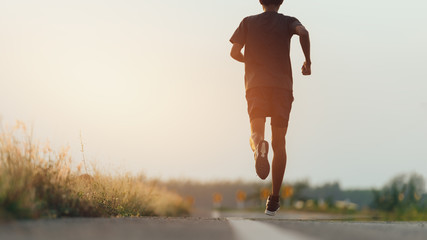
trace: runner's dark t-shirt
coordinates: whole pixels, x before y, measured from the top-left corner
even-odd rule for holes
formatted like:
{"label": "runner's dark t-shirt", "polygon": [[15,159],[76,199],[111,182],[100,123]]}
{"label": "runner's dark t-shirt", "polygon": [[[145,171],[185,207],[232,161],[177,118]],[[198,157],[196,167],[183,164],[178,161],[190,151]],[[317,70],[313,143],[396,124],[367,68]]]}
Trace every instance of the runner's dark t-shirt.
{"label": "runner's dark t-shirt", "polygon": [[246,90],[257,87],[269,87],[280,88],[292,91],[293,85],[291,65],[289,53],[290,51],[290,42],[291,38],[296,32],[296,27],[301,24],[298,19],[275,12],[264,12],[264,13],[244,18],[230,40],[233,43],[238,43],[245,46],[245,86]]}

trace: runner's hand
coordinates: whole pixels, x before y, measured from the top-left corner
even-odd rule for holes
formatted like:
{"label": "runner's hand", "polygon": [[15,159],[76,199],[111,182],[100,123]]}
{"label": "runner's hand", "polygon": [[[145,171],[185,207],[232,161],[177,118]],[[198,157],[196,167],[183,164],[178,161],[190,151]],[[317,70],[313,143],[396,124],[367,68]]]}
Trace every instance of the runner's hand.
{"label": "runner's hand", "polygon": [[307,62],[304,62],[303,66],[302,67],[302,74],[305,75],[311,75],[311,63]]}

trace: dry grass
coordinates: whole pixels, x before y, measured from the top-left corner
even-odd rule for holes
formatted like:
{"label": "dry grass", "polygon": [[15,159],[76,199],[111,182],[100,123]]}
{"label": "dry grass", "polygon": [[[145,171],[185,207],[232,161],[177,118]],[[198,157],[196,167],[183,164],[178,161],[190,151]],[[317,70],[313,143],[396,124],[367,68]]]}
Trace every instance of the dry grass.
{"label": "dry grass", "polygon": [[158,215],[167,216],[173,216],[188,215],[190,206],[178,195],[156,186],[155,181],[149,181],[143,177],[136,177],[129,175],[114,176],[103,174],[95,169],[91,171],[91,175],[81,172],[80,166],[75,170],[71,171],[71,159],[66,147],[57,152],[53,151],[48,145],[41,147],[39,143],[34,143],[24,124],[18,121],[14,128],[0,128],[0,218],[28,218],[51,217],[95,217],[148,216]]}

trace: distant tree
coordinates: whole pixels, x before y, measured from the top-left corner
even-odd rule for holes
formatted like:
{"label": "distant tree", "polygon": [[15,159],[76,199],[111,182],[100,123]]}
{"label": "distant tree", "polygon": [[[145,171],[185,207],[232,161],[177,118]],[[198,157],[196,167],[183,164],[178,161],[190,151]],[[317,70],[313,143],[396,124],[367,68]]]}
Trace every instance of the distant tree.
{"label": "distant tree", "polygon": [[381,190],[373,190],[374,198],[372,205],[373,208],[389,212],[396,211],[396,210],[403,211],[410,208],[415,208],[419,209],[423,208],[423,203],[420,201],[422,197],[425,190],[425,181],[423,177],[418,174],[414,173],[409,175],[405,174],[399,175],[395,177]]}
{"label": "distant tree", "polygon": [[296,182],[293,184],[292,185],[294,189],[294,192],[292,198],[291,196],[291,201],[294,202],[294,201],[303,200],[303,201],[307,200],[307,198],[304,193],[304,190],[310,188],[310,184],[308,180],[306,178],[305,180],[301,180]]}

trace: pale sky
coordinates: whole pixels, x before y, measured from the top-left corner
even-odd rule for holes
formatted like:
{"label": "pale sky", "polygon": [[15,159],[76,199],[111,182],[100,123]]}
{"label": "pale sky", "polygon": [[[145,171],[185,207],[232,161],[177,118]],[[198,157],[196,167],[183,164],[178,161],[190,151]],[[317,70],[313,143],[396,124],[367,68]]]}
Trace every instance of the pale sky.
{"label": "pale sky", "polygon": [[[249,147],[249,122],[244,94],[244,67],[229,57],[230,44],[228,40],[244,16],[260,13],[262,9],[257,0],[178,1],[174,0],[80,0],[68,1],[46,0],[0,0],[0,115],[6,125],[21,120],[34,127],[35,137],[43,142],[49,139],[54,147],[70,145],[75,164],[80,162],[80,130],[83,136],[87,158],[109,171],[131,171],[165,179],[182,177],[201,180],[234,179],[257,180],[252,153]],[[415,171],[427,178],[427,78],[424,70],[427,52],[427,2],[420,0],[361,0],[357,1],[327,0],[320,1],[287,0],[281,8],[280,13],[297,17],[311,33],[313,76],[303,77],[300,72],[303,56],[297,37],[293,38],[291,54],[294,74],[294,101],[287,140],[288,160],[285,182],[306,178],[315,184],[338,180],[345,187],[380,187],[396,174]]]}

